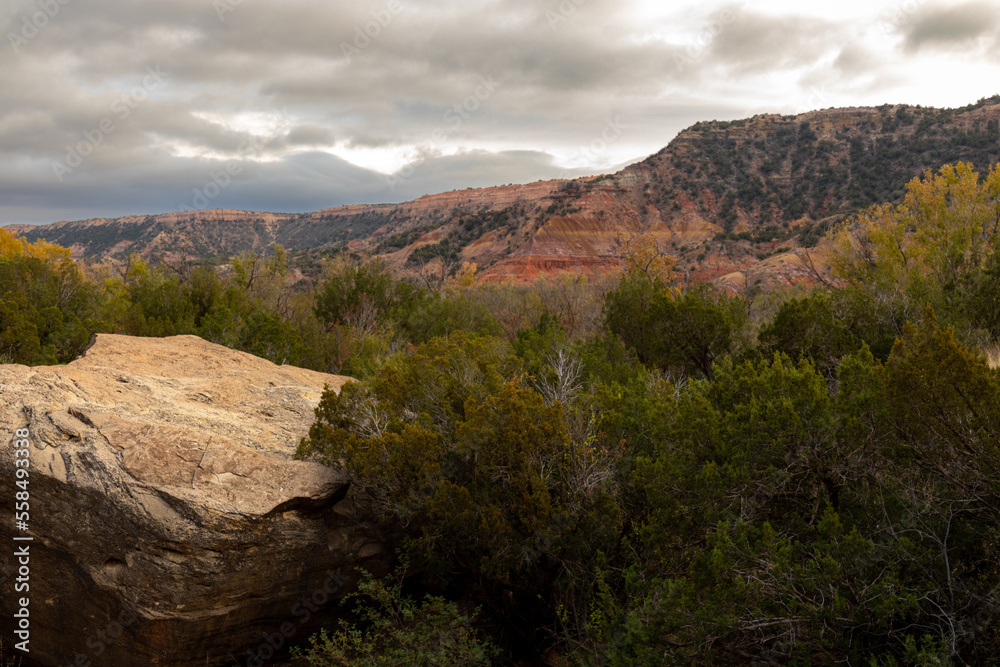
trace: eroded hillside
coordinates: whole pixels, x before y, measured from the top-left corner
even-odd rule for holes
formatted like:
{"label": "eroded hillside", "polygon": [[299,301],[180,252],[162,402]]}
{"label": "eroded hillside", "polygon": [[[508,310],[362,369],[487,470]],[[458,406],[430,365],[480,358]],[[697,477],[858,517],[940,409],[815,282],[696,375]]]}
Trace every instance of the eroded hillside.
{"label": "eroded hillside", "polygon": [[30,240],[41,238],[73,248],[75,256],[89,258],[128,256],[208,258],[264,249],[277,242],[293,251],[335,251],[343,248],[378,255],[398,274],[447,273],[463,261],[476,262],[483,278],[525,280],[559,272],[600,273],[618,269],[624,244],[637,235],[652,236],[692,280],[718,280],[729,285],[809,281],[823,262],[824,250],[799,252],[816,246],[831,225],[851,213],[875,203],[898,200],[908,180],[948,162],[969,161],[982,172],[1000,159],[1000,96],[958,109],[936,109],[898,105],[813,111],[795,116],[760,115],[737,121],[698,123],[682,132],[662,151],[615,174],[567,181],[553,181],[442,193],[399,204],[345,206],[303,214],[283,214],[214,210],[16,227]]}

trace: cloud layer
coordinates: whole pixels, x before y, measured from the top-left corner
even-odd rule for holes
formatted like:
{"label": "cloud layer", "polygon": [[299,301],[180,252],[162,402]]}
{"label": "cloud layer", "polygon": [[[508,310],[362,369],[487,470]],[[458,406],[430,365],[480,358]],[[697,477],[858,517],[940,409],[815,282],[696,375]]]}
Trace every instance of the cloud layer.
{"label": "cloud layer", "polygon": [[138,3],[131,0],[13,0],[0,7],[4,41],[0,49],[0,225],[210,207],[299,212],[348,203],[399,201],[438,191],[611,170],[661,149],[678,131],[698,120],[739,117],[765,111],[787,113],[821,107],[903,102],[960,106],[996,92],[999,16],[992,2],[941,3],[913,0],[882,7],[860,2],[835,14],[784,2],[679,2],[604,0],[295,0],[278,4],[255,0],[173,0],[169,3]]}

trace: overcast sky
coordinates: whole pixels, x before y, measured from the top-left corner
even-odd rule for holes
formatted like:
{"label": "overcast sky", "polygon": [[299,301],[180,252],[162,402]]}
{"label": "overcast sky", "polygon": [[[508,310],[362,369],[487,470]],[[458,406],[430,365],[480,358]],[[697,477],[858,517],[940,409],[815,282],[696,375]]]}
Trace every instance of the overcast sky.
{"label": "overcast sky", "polygon": [[682,129],[699,120],[742,118],[758,113],[793,113],[818,108],[902,103],[956,107],[1000,92],[1000,0],[963,2],[850,0],[810,3],[775,0],[361,0],[0,0],[0,225],[213,208],[298,212],[351,203],[397,202],[445,190],[612,171],[661,149]]}

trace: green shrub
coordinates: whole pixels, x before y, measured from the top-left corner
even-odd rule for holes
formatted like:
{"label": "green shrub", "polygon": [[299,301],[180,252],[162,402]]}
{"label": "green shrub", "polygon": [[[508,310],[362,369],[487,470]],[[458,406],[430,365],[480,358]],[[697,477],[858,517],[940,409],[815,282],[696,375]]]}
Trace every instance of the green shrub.
{"label": "green shrub", "polygon": [[426,596],[419,602],[403,594],[401,578],[391,585],[375,579],[363,570],[363,576],[358,592],[346,596],[345,601],[355,600],[359,622],[353,623],[341,620],[339,628],[332,632],[324,630],[310,639],[310,645],[305,649],[292,649],[293,656],[306,658],[312,667],[416,667],[488,666],[496,652],[489,640],[480,639],[472,625],[473,618],[462,613],[456,604],[434,596]]}

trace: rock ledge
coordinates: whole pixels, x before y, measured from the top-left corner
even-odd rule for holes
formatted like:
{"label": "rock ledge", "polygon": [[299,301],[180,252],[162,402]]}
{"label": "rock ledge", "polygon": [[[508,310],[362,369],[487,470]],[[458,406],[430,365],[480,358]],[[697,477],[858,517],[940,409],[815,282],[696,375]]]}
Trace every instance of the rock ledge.
{"label": "rock ledge", "polygon": [[[6,444],[0,455],[0,491],[14,490],[13,442],[15,429],[28,428],[31,441],[31,658],[42,665],[243,665],[268,636],[281,638],[283,646],[304,641],[318,623],[329,623],[338,610],[333,602],[357,581],[357,566],[378,573],[387,569],[389,552],[376,525],[348,495],[348,481],[340,473],[315,463],[290,460],[299,439],[307,433],[324,385],[338,390],[349,378],[282,366],[190,336],[155,339],[101,334],[80,359],[61,367],[0,366],[0,421]],[[0,555],[0,627],[5,638],[12,637],[14,558]],[[0,541],[12,545],[12,521],[0,521]]]}

